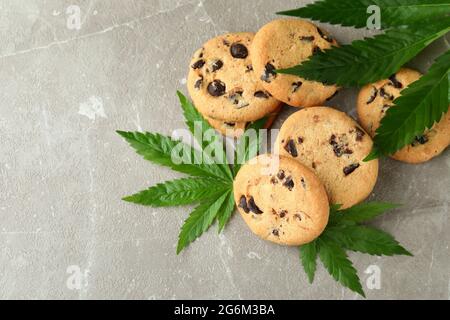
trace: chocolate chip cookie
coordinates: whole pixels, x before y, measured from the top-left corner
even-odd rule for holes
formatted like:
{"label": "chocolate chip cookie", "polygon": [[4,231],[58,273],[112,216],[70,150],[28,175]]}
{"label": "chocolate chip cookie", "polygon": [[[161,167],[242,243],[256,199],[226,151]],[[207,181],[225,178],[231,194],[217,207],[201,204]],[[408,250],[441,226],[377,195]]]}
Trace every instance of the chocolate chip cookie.
{"label": "chocolate chip cookie", "polygon": [[[244,132],[248,126],[252,122],[229,122],[220,120],[216,120],[211,118],[205,117],[205,118],[213,128],[223,135],[233,138],[239,138]],[[279,108],[269,115],[266,116],[267,120],[264,126],[265,129],[269,129],[272,125],[276,119],[281,108]]]}
{"label": "chocolate chip cookie", "polygon": [[258,120],[271,113],[279,107],[281,103],[272,97],[264,88],[262,82],[255,73],[250,59],[251,45],[254,37],[254,33],[235,33],[219,36],[209,41],[199,50],[195,54],[191,62],[188,80],[188,90],[197,109],[204,115],[211,118],[228,122],[249,122]]}
{"label": "chocolate chip cookie", "polygon": [[324,31],[311,23],[300,19],[283,19],[273,21],[262,28],[256,35],[252,45],[251,56],[255,73],[260,77],[264,84],[264,88],[269,92],[277,99],[295,107],[308,107],[321,105],[327,100],[333,98],[337,91],[337,86],[327,86],[319,82],[309,81],[292,75],[278,74],[274,70],[293,67],[300,64],[316,53],[330,48],[337,45],[337,41]]}
{"label": "chocolate chip cookie", "polygon": [[263,154],[242,167],[237,176],[234,183],[234,195],[239,212],[253,233],[266,240],[282,245],[297,246],[311,242],[321,234],[327,225],[329,216],[329,205],[327,195],[324,187],[320,181],[308,168],[289,158]]}
{"label": "chocolate chip cookie", "polygon": [[[394,100],[401,96],[402,90],[406,88],[414,82],[420,79],[421,74],[415,70],[404,68],[397,73],[393,75],[388,79],[382,80],[364,87],[359,94],[357,107],[359,119],[363,127],[374,137],[382,119],[386,114],[387,110],[394,106]],[[423,135],[417,137],[407,146],[392,156],[392,158],[403,162],[416,164],[426,162],[442,153],[450,144],[450,111],[442,119],[442,120],[431,129],[426,131]]]}
{"label": "chocolate chip cookie", "polygon": [[363,201],[370,195],[377,181],[379,164],[377,160],[367,162],[363,161],[371,151],[373,143],[371,137],[351,118],[344,113],[328,107],[314,107],[299,111],[290,116],[283,125],[277,139],[276,146],[282,156],[288,156],[313,170],[325,186],[331,204],[342,204],[344,208],[348,208]]}

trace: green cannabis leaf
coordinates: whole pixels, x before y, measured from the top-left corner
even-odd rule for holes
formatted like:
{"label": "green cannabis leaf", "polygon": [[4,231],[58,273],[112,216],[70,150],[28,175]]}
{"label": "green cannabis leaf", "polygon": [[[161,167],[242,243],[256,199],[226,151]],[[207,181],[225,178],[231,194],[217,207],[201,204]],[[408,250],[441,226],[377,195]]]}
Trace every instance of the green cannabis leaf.
{"label": "green cannabis leaf", "polygon": [[300,247],[300,256],[303,267],[308,277],[310,283],[312,284],[314,280],[316,270],[317,266],[317,241],[314,241],[310,243]]}
{"label": "green cannabis leaf", "polygon": [[337,24],[344,26],[352,26],[358,28],[365,28],[367,25],[367,21],[371,14],[367,11],[369,7],[375,5],[380,8],[382,27],[388,27],[399,26],[434,19],[438,17],[450,14],[450,4],[448,0],[345,0],[322,0],[308,5],[305,7],[294,10],[279,12],[278,14],[311,19],[326,23]]}
{"label": "green cannabis leaf", "polygon": [[[231,180],[221,169],[217,164],[204,164],[202,159],[209,158],[206,154],[186,144],[168,137],[155,133],[147,133],[117,131],[117,133],[125,139],[136,151],[140,155],[145,159],[159,165],[166,166],[176,171],[193,176],[202,177],[214,177],[226,181]],[[173,152],[177,147],[182,151],[187,151],[179,161],[173,162]]]}
{"label": "green cannabis leaf", "polygon": [[324,236],[316,240],[319,248],[319,256],[321,261],[332,277],[339,283],[364,297],[365,295],[356,270],[353,266],[352,262],[349,260],[344,250],[330,239]]}
{"label": "green cannabis leaf", "polygon": [[394,107],[390,108],[383,119],[375,137],[375,150],[367,159],[368,161],[381,155],[390,155],[396,152],[412,142],[416,137],[421,135],[427,129],[431,129],[434,125],[440,121],[444,114],[448,112],[449,108],[450,98],[449,90],[450,64],[450,51],[439,57],[427,73],[418,80],[402,91],[402,95],[394,101]]}
{"label": "green cannabis leaf", "polygon": [[142,205],[156,207],[166,207],[187,205],[218,196],[223,194],[230,186],[222,181],[214,178],[204,177],[197,178],[190,178],[171,181],[157,185],[139,193],[125,198],[122,200],[129,202]]}
{"label": "green cannabis leaf", "polygon": [[277,70],[278,73],[293,74],[309,80],[319,81],[325,83],[343,86],[360,86],[375,82],[381,79],[387,78],[398,71],[402,66],[413,58],[430,44],[450,31],[450,18],[445,18],[431,23],[391,29],[384,34],[362,40],[355,41],[350,45],[346,45],[317,53],[302,64],[288,69]]}
{"label": "green cannabis leaf", "polygon": [[330,218],[328,226],[347,225],[353,225],[368,222],[382,215],[387,211],[401,207],[397,204],[386,203],[380,202],[371,202],[369,203],[363,203],[344,210],[339,210],[341,206],[332,206],[330,213]]}
{"label": "green cannabis leaf", "polygon": [[224,150],[222,138],[217,135],[215,130],[210,125],[197,110],[193,104],[178,90],[177,94],[179,98],[183,113],[186,120],[186,124],[194,137],[201,145],[203,149],[208,148],[209,145],[218,147],[213,150],[218,150],[218,154],[214,154],[219,160],[218,165],[228,178],[233,179],[233,175],[227,161],[226,154]]}
{"label": "green cannabis leaf", "polygon": [[177,249],[177,255],[191,243],[209,229],[212,224],[216,218],[218,214],[228,195],[228,192],[219,197],[218,199],[216,198],[206,201],[199,205],[191,214],[185,222],[180,233],[179,238]]}
{"label": "green cannabis leaf", "polygon": [[327,235],[343,248],[353,251],[378,256],[406,255],[411,256],[413,255],[406,250],[390,235],[380,230],[371,227],[359,226],[345,226],[341,227],[330,228],[327,232]]}
{"label": "green cannabis leaf", "polygon": [[[198,205],[185,222],[180,232],[177,253],[179,253],[200,236],[217,220],[219,232],[223,230],[234,212],[235,208],[233,190],[233,180],[239,169],[241,161],[246,161],[257,155],[261,146],[261,139],[259,130],[265,123],[264,119],[251,124],[247,130],[255,130],[258,139],[248,139],[246,133],[238,142],[239,152],[237,152],[234,168],[230,168],[224,148],[223,140],[197,110],[193,104],[181,92],[177,92],[182,107],[187,126],[200,146],[201,150],[195,148],[182,142],[159,134],[117,131],[137,152],[147,160],[157,164],[169,167],[176,171],[186,174],[192,177],[162,183],[123,199],[125,201],[146,206],[159,207],[178,206],[196,204]],[[179,156],[179,152],[183,152],[180,161],[174,161],[173,155]],[[244,155],[242,160],[237,158],[240,154]]]}
{"label": "green cannabis leaf", "polygon": [[372,227],[365,226],[360,224],[380,216],[388,210],[398,207],[398,205],[387,203],[373,202],[358,205],[348,209],[343,210],[339,210],[339,206],[333,206],[330,211],[330,221],[324,233],[312,243],[300,247],[300,255],[302,264],[310,282],[312,283],[314,278],[318,256],[327,270],[333,278],[344,286],[365,297],[359,278],[356,271],[346,254],[346,250],[379,256],[388,256],[399,255],[412,256],[412,254],[405,249],[390,235],[385,232]]}
{"label": "green cannabis leaf", "polygon": [[226,199],[222,207],[217,216],[217,218],[219,225],[219,230],[218,228],[219,233],[221,233],[232,216],[233,212],[234,214],[235,206],[234,195],[232,191],[233,190],[230,190]]}

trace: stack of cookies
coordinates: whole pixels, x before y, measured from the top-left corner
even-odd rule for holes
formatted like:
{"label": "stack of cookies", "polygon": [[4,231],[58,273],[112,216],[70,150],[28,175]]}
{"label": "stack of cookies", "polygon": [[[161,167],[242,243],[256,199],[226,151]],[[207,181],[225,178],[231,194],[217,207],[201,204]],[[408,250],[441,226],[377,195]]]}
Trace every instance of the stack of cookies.
{"label": "stack of cookies", "polygon": [[[337,45],[336,41],[328,34],[311,23],[301,20],[286,19],[274,21],[266,25],[255,35],[251,33],[229,34],[212,39],[195,53],[189,73],[188,88],[194,103],[202,115],[221,133],[233,137],[241,135],[249,123],[267,117],[269,127],[283,104],[304,108],[288,118],[282,126],[276,142],[276,155],[262,155],[242,167],[235,180],[234,187],[235,200],[241,215],[252,231],[262,238],[283,245],[301,245],[312,241],[322,233],[328,222],[330,204],[349,208],[364,201],[372,192],[377,182],[379,167],[379,160],[363,161],[372,151],[374,137],[382,119],[402,90],[421,77],[420,73],[405,68],[389,78],[364,87],[359,94],[357,108],[361,125],[344,113],[322,104],[336,95],[338,87],[303,79],[292,75],[278,74],[275,70],[293,67],[318,52]],[[428,161],[443,152],[450,144],[450,111],[442,120],[405,148],[394,155],[394,159],[409,163],[420,163]]]}
{"label": "stack of cookies", "polygon": [[270,127],[281,108],[283,102],[296,107],[308,107],[320,105],[335,95],[337,91],[336,86],[327,86],[317,82],[307,81],[301,78],[289,75],[277,75],[274,70],[290,67],[300,63],[315,53],[337,44],[335,40],[313,24],[300,20],[277,20],[262,28],[256,35],[252,33],[235,33],[223,35],[210,40],[200,49],[195,53],[191,63],[188,79],[188,89],[195,106],[217,131],[225,135],[233,137],[237,137],[242,134],[248,124],[263,118],[267,118],[266,128]]}

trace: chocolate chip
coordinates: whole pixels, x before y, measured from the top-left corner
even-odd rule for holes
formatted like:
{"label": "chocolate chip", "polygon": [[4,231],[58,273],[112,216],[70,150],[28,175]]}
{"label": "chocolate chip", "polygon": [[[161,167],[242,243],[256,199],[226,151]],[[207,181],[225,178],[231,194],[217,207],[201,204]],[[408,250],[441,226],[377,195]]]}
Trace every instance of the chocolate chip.
{"label": "chocolate chip", "polygon": [[224,39],[223,42],[224,45],[228,47],[230,46],[230,42]]}
{"label": "chocolate chip", "polygon": [[246,68],[246,73],[251,72],[254,70],[252,65],[247,65]]}
{"label": "chocolate chip", "polygon": [[386,92],[385,88],[384,87],[380,89],[380,96],[384,98],[392,101],[393,99],[394,101],[394,96]]}
{"label": "chocolate chip", "polygon": [[201,87],[203,83],[203,78],[202,76],[195,82],[194,86],[196,90],[197,89],[199,90]]}
{"label": "chocolate chip", "polygon": [[231,93],[229,97],[230,101],[234,104],[236,105],[240,102],[238,101],[242,98],[243,92],[244,91],[234,91],[236,92]]}
{"label": "chocolate chip", "polygon": [[349,155],[354,153],[353,152],[351,149],[347,148],[347,145],[338,142],[337,139],[336,135],[333,134],[330,139],[329,142],[332,147],[334,152],[337,157],[341,157],[345,154]]}
{"label": "chocolate chip", "polygon": [[332,147],[334,152],[337,157],[341,157],[343,155],[341,147],[338,143],[336,139],[337,139],[335,135],[332,135],[330,138],[329,142]]}
{"label": "chocolate chip", "polygon": [[329,98],[326,99],[326,101],[329,101],[336,97],[339,93],[339,91],[336,91],[336,92],[332,94]]}
{"label": "chocolate chip", "polygon": [[367,104],[371,104],[376,98],[378,94],[378,92],[377,88],[373,87],[372,90],[372,91],[371,95],[369,99],[366,103]]}
{"label": "chocolate chip", "polygon": [[239,207],[243,209],[245,213],[249,213],[250,211],[247,205],[247,201],[245,196],[243,196],[245,195],[241,196],[239,203]]}
{"label": "chocolate chip", "polygon": [[282,218],[286,217],[286,216],[288,213],[288,211],[284,210],[282,210],[279,215],[281,219]]}
{"label": "chocolate chip", "polygon": [[302,218],[300,214],[295,214],[294,217],[295,218],[300,221],[302,221]]}
{"label": "chocolate chip", "polygon": [[292,191],[295,185],[293,180],[292,177],[287,177],[285,182],[283,184],[284,187],[288,188],[289,191]]}
{"label": "chocolate chip", "polygon": [[283,180],[286,176],[284,171],[282,170],[280,170],[277,175],[278,179]]}
{"label": "chocolate chip", "polygon": [[306,188],[306,182],[304,178],[302,178],[301,181],[302,186],[305,190]]}
{"label": "chocolate chip", "polygon": [[230,48],[231,55],[235,58],[240,59],[244,59],[248,57],[248,51],[247,47],[240,43],[235,43],[231,45],[231,50]]}
{"label": "chocolate chip", "polygon": [[275,71],[276,70],[275,66],[270,63],[267,63],[265,67],[264,73],[261,78],[261,80],[266,81],[264,82],[270,83],[277,75]]}
{"label": "chocolate chip", "polygon": [[226,85],[221,81],[219,80],[215,80],[209,84],[207,89],[210,95],[216,97],[218,97],[224,95],[226,91]]}
{"label": "chocolate chip", "polygon": [[317,28],[317,30],[321,37],[327,41],[331,43],[333,42],[333,38],[332,37],[327,35],[319,28]]}
{"label": "chocolate chip", "polygon": [[343,173],[344,171],[345,176],[347,176],[351,174],[357,169],[361,166],[360,165],[359,163],[357,164],[353,164],[349,166],[344,168]]}
{"label": "chocolate chip", "polygon": [[312,164],[312,168],[315,169],[317,168],[317,165],[314,161]]}
{"label": "chocolate chip", "polygon": [[303,82],[300,81],[292,83],[292,93],[294,93],[298,91],[299,89],[303,84]]}
{"label": "chocolate chip", "polygon": [[413,147],[415,147],[419,145],[424,145],[429,142],[429,140],[427,136],[425,135],[421,135],[423,136],[419,136],[415,137],[415,139],[412,144]]}
{"label": "chocolate chip", "polygon": [[222,61],[220,60],[214,60],[211,65],[212,70],[210,71],[215,72],[221,69],[223,66],[224,65]]}
{"label": "chocolate chip", "polygon": [[244,100],[243,95],[243,91],[239,91],[239,90],[232,93],[230,93],[229,100],[229,101],[239,109],[242,108],[249,106],[250,104]]}
{"label": "chocolate chip", "polygon": [[249,201],[248,199],[248,206],[249,210],[255,214],[259,215],[264,213],[262,212],[256,204],[253,197],[250,197]]}
{"label": "chocolate chip", "polygon": [[292,140],[289,140],[287,144],[286,144],[284,148],[289,154],[295,158],[298,157],[298,152],[296,146],[295,141],[291,139]]}
{"label": "chocolate chip", "polygon": [[236,125],[236,123],[229,122],[225,122],[224,124],[229,127],[235,127]]}
{"label": "chocolate chip", "polygon": [[279,230],[275,229],[272,231],[272,234],[277,237],[279,237]]}
{"label": "chocolate chip", "polygon": [[322,50],[320,47],[316,46],[313,48],[313,54],[316,54],[323,51]]}
{"label": "chocolate chip", "polygon": [[304,142],[304,138],[302,137],[298,137],[297,141],[298,141],[299,144],[303,144]]}
{"label": "chocolate chip", "polygon": [[193,70],[194,69],[195,70],[196,69],[200,69],[205,65],[205,61],[202,59],[200,59],[191,66]]}
{"label": "chocolate chip", "polygon": [[304,36],[300,37],[300,40],[303,41],[311,42],[315,40],[315,37],[313,36]]}
{"label": "chocolate chip", "polygon": [[366,134],[363,130],[358,127],[354,128],[356,129],[356,141],[361,142]]}
{"label": "chocolate chip", "polygon": [[268,92],[262,91],[259,91],[255,92],[254,96],[258,98],[264,99],[268,99],[270,98],[270,94]]}
{"label": "chocolate chip", "polygon": [[403,84],[397,80],[399,79],[396,78],[396,74],[392,75],[389,79],[394,87],[398,89],[402,89],[403,88]]}
{"label": "chocolate chip", "polygon": [[274,177],[272,177],[270,181],[273,185],[274,185],[278,184],[278,180]]}

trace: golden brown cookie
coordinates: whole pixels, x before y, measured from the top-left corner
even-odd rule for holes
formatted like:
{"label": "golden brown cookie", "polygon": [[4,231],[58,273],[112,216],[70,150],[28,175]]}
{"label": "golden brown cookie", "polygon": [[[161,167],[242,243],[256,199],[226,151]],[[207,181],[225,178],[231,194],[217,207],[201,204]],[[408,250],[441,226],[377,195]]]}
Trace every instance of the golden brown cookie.
{"label": "golden brown cookie", "polygon": [[263,154],[242,167],[237,176],[234,183],[234,190],[235,200],[241,215],[253,233],[266,240],[282,245],[297,246],[311,242],[323,232],[328,222],[329,214],[329,203],[325,189],[321,182],[308,168],[289,158]]}
{"label": "golden brown cookie", "polygon": [[254,33],[236,33],[219,36],[209,41],[199,50],[195,54],[191,62],[188,80],[188,90],[197,109],[204,115],[211,118],[228,122],[249,122],[258,120],[271,113],[279,107],[281,103],[272,97],[264,88],[262,82],[255,73],[250,59],[251,45],[254,37]]}
{"label": "golden brown cookie", "polygon": [[289,156],[313,170],[325,186],[331,203],[343,205],[343,208],[348,208],[363,201],[370,195],[377,181],[379,164],[377,160],[366,162],[362,161],[371,153],[373,142],[369,135],[351,118],[344,113],[328,107],[315,107],[298,111],[288,118],[281,128],[276,144],[281,156]]}
{"label": "golden brown cookie", "polygon": [[253,42],[251,56],[255,72],[263,81],[265,89],[269,92],[277,99],[295,107],[309,107],[321,105],[327,100],[331,99],[337,93],[337,86],[327,86],[319,82],[309,81],[292,75],[278,74],[274,71],[277,69],[286,69],[300,64],[317,52],[331,47],[338,44],[334,39],[312,23],[298,19],[283,19],[273,21],[266,25],[257,33]]}
{"label": "golden brown cookie", "polygon": [[[382,119],[385,116],[388,109],[394,106],[394,100],[401,96],[402,90],[406,88],[414,82],[420,79],[421,74],[415,70],[404,68],[389,78],[366,86],[361,90],[358,97],[357,108],[359,119],[361,124],[370,135],[374,137]],[[392,156],[392,158],[403,162],[416,164],[428,161],[442,153],[450,144],[450,111],[442,119],[439,123],[434,126],[431,130],[427,130],[423,135],[416,137],[413,142]]]}

